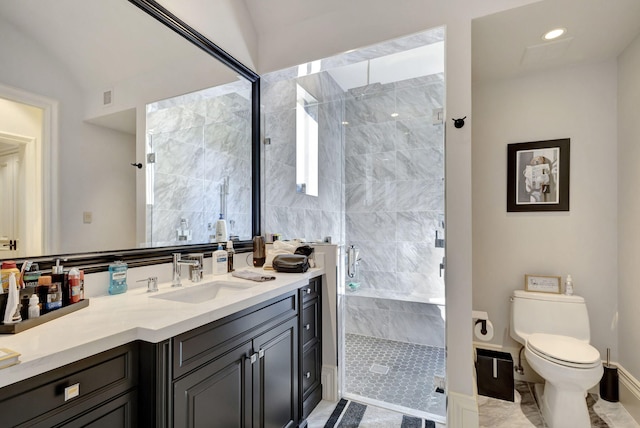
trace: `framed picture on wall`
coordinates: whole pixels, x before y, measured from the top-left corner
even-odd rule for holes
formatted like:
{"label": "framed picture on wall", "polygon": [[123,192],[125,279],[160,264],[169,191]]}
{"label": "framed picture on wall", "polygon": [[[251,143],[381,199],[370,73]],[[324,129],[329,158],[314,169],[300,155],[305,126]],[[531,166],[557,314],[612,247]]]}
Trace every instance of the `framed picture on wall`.
{"label": "framed picture on wall", "polygon": [[553,276],[533,275],[525,274],[525,290],[528,291],[542,292],[559,294],[561,291],[561,276]]}
{"label": "framed picture on wall", "polygon": [[570,152],[570,138],[562,139],[508,144],[507,149],[507,212],[554,211],[569,211],[569,184]]}

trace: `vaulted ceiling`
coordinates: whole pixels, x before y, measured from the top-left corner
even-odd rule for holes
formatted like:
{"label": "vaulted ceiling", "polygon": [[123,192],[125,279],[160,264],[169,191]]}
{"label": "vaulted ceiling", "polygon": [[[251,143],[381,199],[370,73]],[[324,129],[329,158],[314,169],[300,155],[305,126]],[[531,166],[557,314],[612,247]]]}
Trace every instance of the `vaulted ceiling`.
{"label": "vaulted ceiling", "polygon": [[[125,0],[88,1],[66,0],[0,0],[0,22],[5,21],[27,33],[31,39],[45,47],[75,75],[81,86],[92,87],[176,63],[187,57],[194,58],[204,66],[211,61],[194,47],[159,25]],[[550,67],[615,57],[640,31],[640,0],[545,0],[473,20],[473,63],[474,79],[502,78]],[[346,25],[355,26],[362,41],[352,40],[353,47],[372,39],[371,34],[387,34],[389,38],[402,31],[402,19],[412,12],[407,7],[420,4],[424,13],[425,1],[411,0],[393,3],[394,12],[389,14],[389,28],[379,27],[380,12],[390,12],[390,2],[373,1],[372,9],[362,8],[362,1],[326,0],[318,2],[295,0],[161,0],[162,4],[237,58],[260,73],[279,62],[265,56],[294,47],[304,53],[304,43],[313,41],[317,47],[335,40],[334,33],[342,34]],[[542,47],[541,33],[554,26],[568,28],[568,34],[550,48]],[[287,47],[279,48],[277,40],[292,40]],[[327,54],[336,54],[332,45],[326,48]],[[323,40],[316,40],[321,31]]]}

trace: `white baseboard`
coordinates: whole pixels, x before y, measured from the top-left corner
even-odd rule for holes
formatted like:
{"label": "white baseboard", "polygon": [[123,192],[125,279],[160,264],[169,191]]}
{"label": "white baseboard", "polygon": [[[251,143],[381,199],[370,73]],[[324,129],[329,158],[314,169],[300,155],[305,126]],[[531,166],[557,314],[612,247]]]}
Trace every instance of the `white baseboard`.
{"label": "white baseboard", "polygon": [[447,395],[448,404],[447,409],[447,428],[478,428],[479,424],[479,417],[476,397],[458,393],[448,390]]}
{"label": "white baseboard", "polygon": [[321,371],[322,396],[323,400],[327,400],[333,402],[337,402],[339,398],[338,393],[338,368],[335,366],[323,365]]}
{"label": "white baseboard", "polygon": [[618,368],[620,390],[619,391],[620,401],[632,417],[640,424],[640,382],[623,367],[616,364]]}

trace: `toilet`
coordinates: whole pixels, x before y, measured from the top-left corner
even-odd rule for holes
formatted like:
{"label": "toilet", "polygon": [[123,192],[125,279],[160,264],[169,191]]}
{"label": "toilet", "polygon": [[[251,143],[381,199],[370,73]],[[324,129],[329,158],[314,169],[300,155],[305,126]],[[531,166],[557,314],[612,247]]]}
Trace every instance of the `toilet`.
{"label": "toilet", "polygon": [[510,336],[525,347],[525,357],[532,368],[545,380],[544,389],[536,387],[536,394],[545,421],[550,428],[579,428],[591,426],[586,401],[587,391],[599,382],[604,371],[599,351],[589,344],[590,338],[589,318],[583,297],[515,290],[511,299]]}

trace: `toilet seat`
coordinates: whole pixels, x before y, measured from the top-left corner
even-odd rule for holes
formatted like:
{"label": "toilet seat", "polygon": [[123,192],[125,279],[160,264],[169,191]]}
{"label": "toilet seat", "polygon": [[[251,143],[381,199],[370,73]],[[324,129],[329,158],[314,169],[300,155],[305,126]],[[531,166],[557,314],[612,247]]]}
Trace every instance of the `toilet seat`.
{"label": "toilet seat", "polygon": [[581,369],[588,369],[601,365],[600,353],[594,347],[583,341],[567,336],[553,335],[549,334],[535,333],[528,337],[526,346],[535,354],[547,360],[563,366]]}

